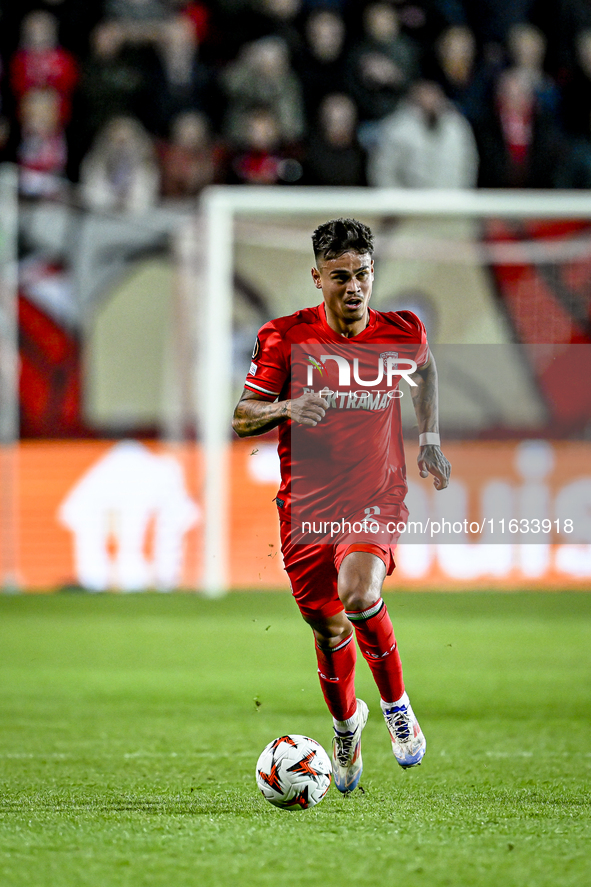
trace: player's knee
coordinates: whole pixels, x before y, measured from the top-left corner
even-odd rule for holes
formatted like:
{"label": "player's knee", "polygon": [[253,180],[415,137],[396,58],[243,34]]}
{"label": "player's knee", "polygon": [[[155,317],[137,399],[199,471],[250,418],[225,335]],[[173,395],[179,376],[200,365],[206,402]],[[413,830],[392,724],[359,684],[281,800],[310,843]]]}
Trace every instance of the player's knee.
{"label": "player's knee", "polygon": [[341,601],[347,611],[362,611],[373,605],[380,597],[382,584],[385,573],[385,565],[377,556],[364,552],[353,552],[345,557],[339,571],[338,584],[338,594]]}
{"label": "player's knee", "polygon": [[373,605],[376,601],[375,596],[368,596],[364,594],[351,594],[342,596],[341,599],[347,612],[360,612],[367,609]]}
{"label": "player's knee", "polygon": [[338,591],[340,599],[347,611],[361,611],[371,606],[379,597],[379,589],[377,593],[372,584],[367,584],[362,577],[357,574],[349,575],[344,581],[340,582]]}
{"label": "player's knee", "polygon": [[339,645],[351,634],[351,626],[344,614],[340,614],[337,618],[327,620],[321,623],[315,621],[312,627],[317,645],[322,649],[330,649]]}

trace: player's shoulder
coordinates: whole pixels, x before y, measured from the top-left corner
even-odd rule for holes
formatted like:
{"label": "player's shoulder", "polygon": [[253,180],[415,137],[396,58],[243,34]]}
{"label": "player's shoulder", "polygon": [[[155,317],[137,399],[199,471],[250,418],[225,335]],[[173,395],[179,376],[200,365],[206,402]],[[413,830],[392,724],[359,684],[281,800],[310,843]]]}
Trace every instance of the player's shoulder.
{"label": "player's shoulder", "polygon": [[292,314],[279,317],[267,322],[260,330],[259,336],[263,336],[267,334],[278,333],[282,339],[292,338],[297,336],[298,332],[302,332],[307,328],[320,322],[319,311],[318,306],[314,307],[300,309]]}
{"label": "player's shoulder", "polygon": [[376,334],[392,334],[412,338],[416,336],[420,342],[425,336],[425,329],[423,324],[419,317],[410,310],[403,310],[399,311],[392,311],[386,312],[376,311],[377,318],[376,329]]}

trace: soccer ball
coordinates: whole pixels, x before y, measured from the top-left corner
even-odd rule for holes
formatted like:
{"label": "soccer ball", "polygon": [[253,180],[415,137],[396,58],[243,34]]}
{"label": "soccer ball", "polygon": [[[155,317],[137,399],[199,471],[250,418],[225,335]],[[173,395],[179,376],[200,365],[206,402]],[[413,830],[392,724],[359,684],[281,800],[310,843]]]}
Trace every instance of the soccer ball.
{"label": "soccer ball", "polygon": [[279,737],[268,744],[259,757],[256,767],[256,782],[266,800],[278,807],[286,809],[306,809],[314,806],[322,800],[329,789],[332,777],[332,767],[329,757],[320,744],[313,739],[299,734],[292,734]]}

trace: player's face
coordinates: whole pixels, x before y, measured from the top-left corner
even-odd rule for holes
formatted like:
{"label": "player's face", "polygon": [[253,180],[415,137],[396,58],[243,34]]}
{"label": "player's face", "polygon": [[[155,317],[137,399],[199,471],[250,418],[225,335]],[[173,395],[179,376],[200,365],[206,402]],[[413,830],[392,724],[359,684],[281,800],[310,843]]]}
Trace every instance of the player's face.
{"label": "player's face", "polygon": [[367,322],[368,304],[371,296],[374,273],[373,261],[369,253],[348,252],[336,258],[318,261],[318,268],[312,268],[312,277],[317,288],[322,290],[325,303],[328,323],[335,331],[348,335],[356,335],[364,329]]}

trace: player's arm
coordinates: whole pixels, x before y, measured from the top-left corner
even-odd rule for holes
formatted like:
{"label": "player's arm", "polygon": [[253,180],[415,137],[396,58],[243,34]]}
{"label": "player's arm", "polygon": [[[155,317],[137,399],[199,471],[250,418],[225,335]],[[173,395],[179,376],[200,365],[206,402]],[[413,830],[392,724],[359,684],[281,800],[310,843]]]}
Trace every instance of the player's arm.
{"label": "player's arm", "polygon": [[[412,378],[416,385],[410,388],[415,413],[418,421],[419,434],[432,432],[439,435],[438,401],[438,382],[437,371],[434,359],[431,354],[428,361],[413,374]],[[440,491],[448,486],[451,469],[451,465],[442,453],[439,445],[428,444],[420,447],[417,461],[421,477],[427,477],[430,472],[434,477],[434,486]]]}
{"label": "player's arm", "polygon": [[296,399],[270,402],[260,395],[245,388],[235,410],[231,426],[239,437],[253,436],[265,433],[283,422],[290,420],[302,425],[315,426],[322,420],[326,411],[326,403],[319,395],[308,393],[303,395]]}

